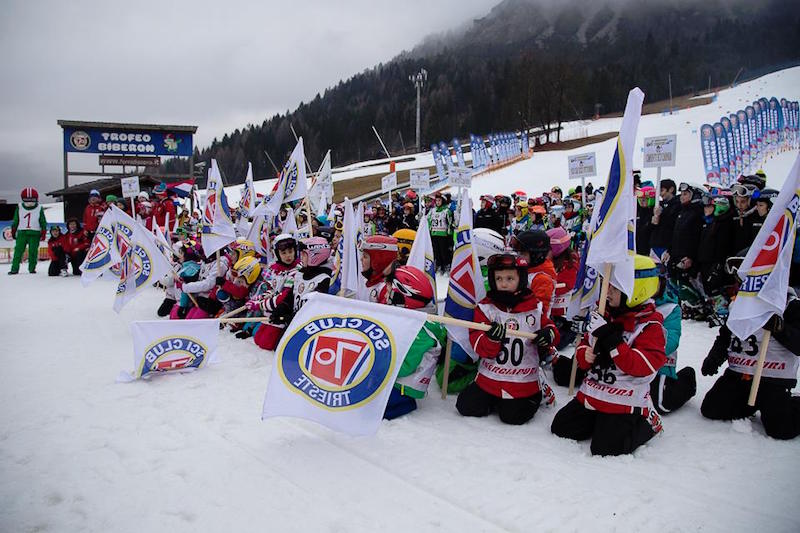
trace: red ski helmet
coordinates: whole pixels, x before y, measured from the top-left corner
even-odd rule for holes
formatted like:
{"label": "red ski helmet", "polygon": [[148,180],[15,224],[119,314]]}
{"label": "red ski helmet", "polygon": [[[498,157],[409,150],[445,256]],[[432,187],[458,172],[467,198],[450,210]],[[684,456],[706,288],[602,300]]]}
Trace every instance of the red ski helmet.
{"label": "red ski helmet", "polygon": [[21,190],[21,197],[22,201],[38,201],[38,192],[35,188],[27,187]]}
{"label": "red ski helmet", "polygon": [[401,266],[396,269],[390,282],[382,289],[379,301],[386,304],[401,306],[410,309],[420,309],[429,304],[433,298],[433,287],[426,274],[414,266]]}

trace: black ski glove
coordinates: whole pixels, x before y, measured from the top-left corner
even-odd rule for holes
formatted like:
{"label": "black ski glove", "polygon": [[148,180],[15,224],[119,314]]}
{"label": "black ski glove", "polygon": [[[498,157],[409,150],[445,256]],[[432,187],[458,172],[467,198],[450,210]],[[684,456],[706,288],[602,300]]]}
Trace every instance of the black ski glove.
{"label": "black ski glove", "polygon": [[506,334],[506,326],[498,322],[492,322],[490,325],[490,329],[486,331],[487,336],[493,341],[497,342],[501,342],[505,338]]}
{"label": "black ski glove", "polygon": [[535,341],[536,345],[540,348],[547,348],[552,345],[555,339],[555,334],[552,327],[545,327],[535,332],[537,337]]}
{"label": "black ski glove", "polygon": [[623,329],[620,324],[611,322],[603,325],[594,330],[591,335],[595,337],[594,351],[600,359],[601,354],[610,355],[610,352],[623,342],[622,333]]}
{"label": "black ski glove", "polygon": [[780,333],[784,331],[785,324],[784,319],[780,316],[774,313],[762,328],[773,333]]}
{"label": "black ski glove", "polygon": [[718,371],[723,361],[721,361],[716,357],[713,354],[709,354],[703,361],[701,368],[702,375],[706,376],[710,376],[715,375]]}

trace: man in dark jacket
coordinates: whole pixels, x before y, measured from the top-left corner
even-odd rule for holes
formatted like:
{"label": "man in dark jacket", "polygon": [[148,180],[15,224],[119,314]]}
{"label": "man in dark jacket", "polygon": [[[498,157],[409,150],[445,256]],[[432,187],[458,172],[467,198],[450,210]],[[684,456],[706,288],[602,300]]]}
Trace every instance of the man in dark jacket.
{"label": "man in dark jacket", "polygon": [[755,207],[751,205],[751,191],[741,184],[737,184],[732,187],[733,199],[736,210],[733,217],[734,221],[734,231],[733,246],[729,253],[734,254],[744,249],[748,249],[755,238],[757,230],[754,231],[753,223],[757,216]]}
{"label": "man in dark jacket", "polygon": [[670,247],[675,223],[680,205],[678,198],[675,196],[676,192],[676,186],[674,181],[670,179],[663,179],[660,184],[660,190],[661,204],[655,207],[651,221],[651,248],[659,257]]}
{"label": "man in dark jacket", "polygon": [[670,244],[663,258],[670,268],[675,268],[688,274],[696,272],[700,233],[703,223],[703,211],[701,193],[698,189],[683,182],[680,186],[680,204],[674,225]]}
{"label": "man in dark jacket", "polygon": [[474,227],[477,228],[488,228],[501,234],[503,227],[502,215],[494,208],[494,198],[488,194],[481,197],[481,209],[476,213]]}
{"label": "man in dark jacket", "polygon": [[699,246],[697,260],[704,289],[707,294],[713,294],[718,291],[730,281],[724,270],[725,260],[730,256],[733,244],[735,225],[733,218],[733,212],[730,208],[729,199],[722,196],[712,199],[710,195],[704,197],[704,212],[703,223],[699,239]]}

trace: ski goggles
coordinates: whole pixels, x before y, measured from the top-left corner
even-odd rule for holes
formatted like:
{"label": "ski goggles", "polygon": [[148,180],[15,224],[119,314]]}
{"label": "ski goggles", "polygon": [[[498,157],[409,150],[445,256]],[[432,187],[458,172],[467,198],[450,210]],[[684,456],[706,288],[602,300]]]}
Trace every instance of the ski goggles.
{"label": "ski goggles", "polygon": [[713,205],[714,201],[714,198],[709,194],[702,194],[701,198],[703,206],[709,206]]}
{"label": "ski goggles", "polygon": [[288,240],[280,241],[275,246],[276,251],[295,250],[296,248],[296,244],[294,240],[290,240],[286,239]]}
{"label": "ski goggles", "polygon": [[738,183],[731,186],[731,191],[734,196],[749,197],[758,198],[758,189],[754,185],[746,184],[740,184]]}
{"label": "ski goggles", "polygon": [[684,182],[680,183],[678,190],[681,192],[690,191],[691,189],[691,185],[687,183]]}
{"label": "ski goggles", "polygon": [[527,267],[528,265],[525,259],[518,255],[506,253],[496,254],[492,255],[487,258],[487,267],[494,269]]}

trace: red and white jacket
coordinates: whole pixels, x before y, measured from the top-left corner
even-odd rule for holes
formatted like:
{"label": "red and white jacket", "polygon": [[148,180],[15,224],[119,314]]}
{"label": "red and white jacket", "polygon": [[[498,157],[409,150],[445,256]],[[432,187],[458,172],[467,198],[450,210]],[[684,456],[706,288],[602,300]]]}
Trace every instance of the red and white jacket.
{"label": "red and white jacket", "polygon": [[[475,352],[481,357],[475,382],[482,390],[499,398],[524,398],[537,394],[541,389],[540,381],[545,377],[540,375],[538,347],[533,340],[507,336],[502,342],[491,340],[485,331],[471,329],[469,334],[471,344]],[[554,344],[558,343],[559,335],[556,327],[545,314],[541,303],[534,294],[526,293],[512,309],[495,302],[488,297],[481,301],[474,311],[474,321],[487,324],[495,321],[505,324],[508,330],[518,330],[533,333],[540,329],[549,327],[553,330],[555,337]]]}
{"label": "red and white jacket", "polygon": [[561,270],[557,272],[555,294],[550,312],[550,316],[565,316],[577,277],[579,265],[573,261],[566,262]]}
{"label": "red and white jacket", "polygon": [[585,407],[605,413],[618,414],[638,413],[647,416],[652,408],[652,402],[650,396],[650,383],[657,372],[666,362],[663,317],[657,311],[653,302],[649,302],[613,317],[607,312],[605,318],[610,322],[621,324],[623,329],[623,341],[611,353],[612,365],[608,368],[601,368],[594,364],[589,364],[585,357],[590,346],[588,333],[584,335],[576,351],[578,366],[587,373],[577,394],[577,398]]}
{"label": "red and white jacket", "polygon": [[553,263],[551,259],[546,259],[544,262],[536,266],[529,267],[528,272],[528,282],[531,290],[536,298],[543,303],[543,312],[546,316],[550,316],[550,310],[554,299],[556,280],[557,277]]}

